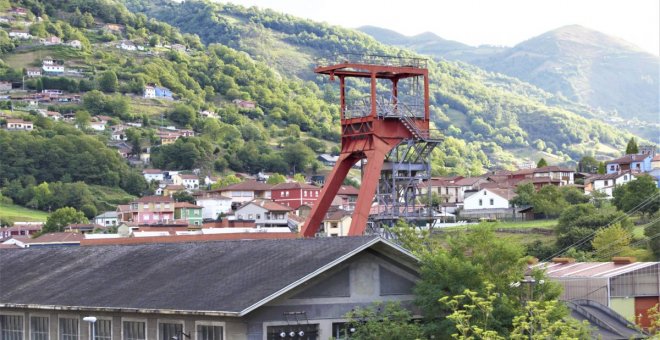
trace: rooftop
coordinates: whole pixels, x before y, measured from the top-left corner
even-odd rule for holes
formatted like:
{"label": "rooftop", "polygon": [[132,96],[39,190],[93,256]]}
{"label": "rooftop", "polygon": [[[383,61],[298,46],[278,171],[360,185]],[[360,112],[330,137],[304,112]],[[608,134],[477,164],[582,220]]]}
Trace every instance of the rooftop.
{"label": "rooftop", "polygon": [[220,192],[225,191],[265,191],[270,190],[272,186],[268,184],[256,181],[257,180],[248,180],[240,183],[229,185],[216,190]]}
{"label": "rooftop", "polygon": [[242,205],[239,209],[251,204],[253,204],[263,208],[269,211],[278,211],[283,212],[292,211],[293,209],[287,206],[282,205],[277,203],[270,200],[256,199],[253,200]]}
{"label": "rooftop", "polygon": [[628,164],[632,162],[640,162],[644,160],[645,159],[650,157],[650,155],[644,154],[629,154],[631,155],[626,155],[622,157],[608,161],[607,160],[606,164]]}
{"label": "rooftop", "polygon": [[551,278],[607,278],[631,272],[635,270],[652,266],[658,266],[660,262],[638,262],[626,263],[604,262],[583,262],[557,263],[548,262],[537,265],[540,269],[545,269],[547,275]]}
{"label": "rooftop", "polygon": [[[214,241],[193,243],[154,244],[14,249],[0,249],[0,270],[3,274],[3,288],[0,292],[0,306],[17,305],[43,306],[47,308],[69,307],[74,310],[116,309],[147,313],[157,310],[161,312],[193,312],[210,315],[242,316],[345,261],[364,250],[371,249],[389,258],[395,258],[408,265],[415,266],[415,258],[395,245],[376,237],[339,237],[333,238]],[[43,282],[49,282],[49,289],[43,289]]]}

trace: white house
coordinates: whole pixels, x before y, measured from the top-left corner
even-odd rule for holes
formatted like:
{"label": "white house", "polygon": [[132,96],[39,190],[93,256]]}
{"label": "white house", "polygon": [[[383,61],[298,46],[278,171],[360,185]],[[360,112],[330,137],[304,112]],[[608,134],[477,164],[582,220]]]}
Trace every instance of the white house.
{"label": "white house", "polygon": [[238,208],[235,213],[235,220],[254,220],[256,225],[259,227],[284,227],[288,226],[288,213],[293,210],[291,208],[274,202],[269,200],[255,199]]}
{"label": "white house", "polygon": [[199,179],[196,175],[188,174],[177,174],[173,176],[172,177],[173,183],[176,185],[182,185],[188,189],[198,189],[200,184]]}
{"label": "white house", "polygon": [[476,193],[465,198],[464,201],[464,210],[501,209],[508,209],[510,206],[510,201],[516,194],[510,189],[489,188],[487,189],[482,189]]}
{"label": "white house", "polygon": [[28,33],[30,32],[22,31],[11,31],[8,35],[12,38],[22,39],[23,40],[32,38],[32,36]]}
{"label": "white house", "polygon": [[135,51],[137,48],[135,44],[133,42],[129,41],[122,41],[117,47],[123,50],[131,51]]}
{"label": "white house", "polygon": [[93,130],[98,131],[103,131],[105,130],[106,122],[102,121],[93,121],[89,123],[89,127]]}
{"label": "white house", "polygon": [[156,87],[147,85],[144,89],[144,98],[154,98],[156,97],[155,88]]}
{"label": "white house", "polygon": [[41,69],[37,68],[27,68],[26,71],[27,76],[30,77],[39,77],[43,74],[42,73]]}
{"label": "white house", "polygon": [[612,198],[613,191],[616,186],[626,184],[632,180],[637,179],[628,171],[620,173],[614,173],[594,176],[586,179],[585,182],[585,193],[589,194],[594,191],[597,191],[606,194],[608,198]]}
{"label": "white house", "polygon": [[118,213],[115,211],[109,211],[103,213],[99,215],[94,218],[94,223],[103,226],[117,226],[118,224]]}
{"label": "white house", "polygon": [[55,61],[52,57],[48,56],[42,60],[42,65],[55,65]]}
{"label": "white house", "polygon": [[158,182],[162,182],[164,179],[164,173],[162,170],[158,169],[144,169],[143,171],[143,175],[146,181],[149,182],[154,181]]}
{"label": "white house", "polygon": [[256,198],[267,199],[271,199],[271,190],[272,186],[268,184],[251,180],[243,181],[243,182],[226,186],[219,189],[218,190],[223,196],[230,197],[233,203],[240,204],[251,201]]}
{"label": "white house", "polygon": [[44,64],[42,67],[44,72],[53,73],[63,73],[64,71],[64,65],[57,65],[53,64],[49,65]]}
{"label": "white house", "polygon": [[32,131],[34,128],[33,123],[29,121],[25,121],[21,119],[8,119],[7,122],[7,130],[20,131]]}
{"label": "white house", "polygon": [[231,198],[223,196],[219,193],[215,191],[211,191],[207,192],[201,192],[194,195],[196,200],[196,205],[201,206],[202,208],[202,219],[211,219],[215,220],[222,214],[226,214],[231,213]]}
{"label": "white house", "polygon": [[72,40],[68,42],[68,45],[71,47],[79,49],[82,48],[82,45],[80,41],[78,40]]}

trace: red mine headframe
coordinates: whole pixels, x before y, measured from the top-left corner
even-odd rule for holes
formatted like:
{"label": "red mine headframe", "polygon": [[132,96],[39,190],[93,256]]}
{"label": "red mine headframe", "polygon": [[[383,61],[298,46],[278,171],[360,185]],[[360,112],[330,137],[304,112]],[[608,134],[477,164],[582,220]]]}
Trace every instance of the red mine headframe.
{"label": "red mine headframe", "polygon": [[[319,66],[315,69],[316,73],[329,75],[331,81],[339,77],[341,117],[341,152],[337,162],[326,180],[319,199],[314,206],[301,232],[304,237],[313,237],[318,231],[332,201],[352,166],[361,160],[366,160],[363,170],[362,182],[352,219],[349,235],[362,235],[365,231],[376,192],[379,186],[379,180],[385,159],[392,150],[406,140],[424,141],[429,139],[429,79],[425,60],[412,58],[361,56],[352,60]],[[347,104],[347,78],[362,78],[370,81],[370,92],[360,105]],[[400,101],[400,80],[415,86],[407,86],[407,90],[414,91],[413,87],[418,88],[420,77],[423,82],[423,103],[411,104]],[[389,86],[387,93],[383,94],[383,82]],[[420,98],[420,93],[415,94]],[[431,147],[426,153],[430,153]]]}

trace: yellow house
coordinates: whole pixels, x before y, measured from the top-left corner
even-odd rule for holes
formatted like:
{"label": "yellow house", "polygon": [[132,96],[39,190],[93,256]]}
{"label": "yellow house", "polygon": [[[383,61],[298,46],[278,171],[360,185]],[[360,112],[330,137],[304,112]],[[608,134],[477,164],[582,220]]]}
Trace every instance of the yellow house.
{"label": "yellow house", "polygon": [[351,212],[345,210],[337,209],[336,210],[330,211],[326,214],[326,217],[323,221],[323,225],[320,231],[322,233],[326,236],[334,237],[341,236],[347,236],[349,231],[352,219],[351,216]]}

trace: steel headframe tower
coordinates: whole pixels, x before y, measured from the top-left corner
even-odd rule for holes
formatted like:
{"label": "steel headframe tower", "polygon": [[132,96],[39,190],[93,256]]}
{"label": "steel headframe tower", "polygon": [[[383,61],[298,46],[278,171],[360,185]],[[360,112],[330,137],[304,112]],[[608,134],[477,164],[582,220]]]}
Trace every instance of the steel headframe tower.
{"label": "steel headframe tower", "polygon": [[[431,138],[429,127],[429,81],[426,61],[422,59],[375,56],[352,56],[351,60],[335,63],[327,63],[316,68],[315,73],[329,75],[331,81],[339,77],[341,118],[341,153],[322,190],[301,232],[304,237],[313,237],[318,231],[330,205],[352,166],[362,159],[366,161],[362,168],[362,181],[352,218],[349,235],[361,235],[365,233],[371,212],[373,223],[390,223],[399,218],[418,219],[424,215],[427,220],[432,212],[427,206],[418,203],[419,189],[417,185],[430,177],[430,153],[440,140]],[[347,103],[347,78],[362,78],[370,82],[369,96]],[[371,211],[375,196],[378,204],[376,211]],[[383,91],[383,82],[390,87],[388,91]],[[423,92],[419,87],[422,79]],[[401,89],[408,92],[399,94]]]}

